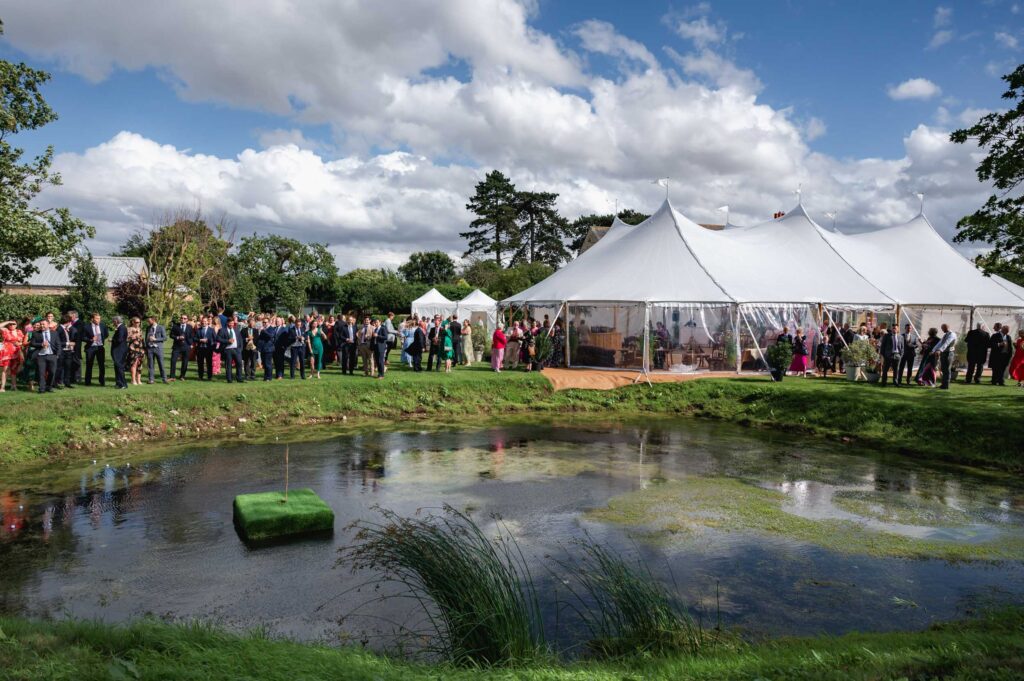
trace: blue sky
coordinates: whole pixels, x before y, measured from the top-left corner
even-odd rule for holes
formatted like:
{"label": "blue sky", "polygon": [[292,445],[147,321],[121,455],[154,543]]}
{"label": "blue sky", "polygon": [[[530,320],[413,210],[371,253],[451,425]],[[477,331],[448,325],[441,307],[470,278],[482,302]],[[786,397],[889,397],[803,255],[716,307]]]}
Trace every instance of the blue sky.
{"label": "blue sky", "polygon": [[948,131],[1000,106],[1001,80],[1024,57],[1024,11],[1018,2],[728,2],[694,3],[526,0],[397,0],[387,3],[221,1],[115,5],[97,0],[52,0],[44,4],[0,0],[6,30],[0,55],[52,71],[45,93],[60,121],[15,140],[31,153],[53,143],[67,186],[47,196],[52,203],[71,206],[101,227],[96,250],[108,250],[158,212],[192,201],[222,211],[253,231],[293,232],[333,243],[341,259],[393,265],[417,247],[441,247],[457,255],[466,194],[491,166],[504,169],[521,185],[556,189],[568,217],[618,204],[651,209],[659,194],[649,186],[651,177],[674,177],[673,200],[696,219],[714,220],[714,207],[728,203],[736,220],[754,222],[787,205],[797,184],[818,214],[835,208],[868,228],[909,218],[917,190],[934,196],[928,213],[948,237],[957,219],[983,201],[988,189],[974,180],[972,150],[948,145]]}
{"label": "blue sky", "polygon": [[[816,117],[825,123],[828,132],[809,143],[815,150],[841,157],[896,156],[902,153],[902,138],[920,122],[934,120],[937,102],[960,108],[996,109],[1002,89],[997,76],[1013,68],[1020,57],[992,39],[1001,30],[1024,42],[1024,13],[1015,2],[814,2],[733,2],[713,4],[712,18],[726,23],[731,36],[727,50],[740,66],[753,70],[764,86],[760,99],[776,108],[792,107],[802,118]],[[183,100],[177,93],[174,77],[154,67],[134,72],[118,70],[110,78],[95,83],[61,68],[60,60],[35,58],[4,43],[0,52],[5,59],[21,60],[50,69],[54,77],[45,94],[60,116],[60,121],[20,141],[31,152],[51,143],[60,151],[83,151],[124,129],[201,153],[231,156],[248,147],[259,146],[259,132],[284,127],[302,129],[308,138],[331,142],[328,127],[297,124],[292,118],[228,105]],[[534,25],[572,46],[571,27],[591,18],[612,22],[620,32],[646,45],[662,62],[670,62],[662,47],[680,48],[682,41],[666,20],[686,5],[645,0],[627,3],[605,0],[562,2],[542,0]],[[941,87],[942,95],[932,100],[892,101],[885,88],[913,77],[925,77]],[[950,41],[934,49],[927,46],[940,29],[954,32]],[[941,7],[952,9],[948,23],[935,26],[936,10]],[[613,68],[593,59],[597,71],[611,72]],[[432,70],[436,73],[459,73],[459,66]]]}

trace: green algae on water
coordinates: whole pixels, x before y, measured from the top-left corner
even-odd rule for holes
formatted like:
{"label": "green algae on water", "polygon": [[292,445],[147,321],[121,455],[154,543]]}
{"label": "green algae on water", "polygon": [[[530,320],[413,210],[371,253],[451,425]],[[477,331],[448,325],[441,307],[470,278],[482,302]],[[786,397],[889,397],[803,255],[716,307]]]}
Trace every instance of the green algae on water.
{"label": "green algae on water", "polygon": [[626,493],[610,500],[606,507],[589,511],[586,516],[592,520],[636,527],[648,540],[671,541],[720,532],[776,536],[819,546],[836,552],[874,556],[923,559],[934,558],[952,561],[992,560],[1024,560],[1024,536],[1002,531],[995,540],[970,542],[910,537],[870,527],[865,523],[844,519],[814,519],[797,516],[785,511],[786,494],[727,477],[686,477]]}

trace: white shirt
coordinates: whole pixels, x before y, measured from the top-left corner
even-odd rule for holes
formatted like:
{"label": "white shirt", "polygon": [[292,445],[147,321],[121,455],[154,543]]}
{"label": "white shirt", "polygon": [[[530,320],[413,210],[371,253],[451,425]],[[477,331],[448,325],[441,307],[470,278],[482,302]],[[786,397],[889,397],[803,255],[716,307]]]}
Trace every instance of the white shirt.
{"label": "white shirt", "polygon": [[44,341],[46,345],[39,350],[38,355],[41,356],[47,356],[53,354],[53,349],[51,343],[51,332],[47,329],[42,332]]}
{"label": "white shirt", "polygon": [[235,330],[230,328],[228,329],[231,340],[228,346],[229,349],[233,349],[237,347]]}
{"label": "white shirt", "polygon": [[957,340],[957,334],[952,331],[947,331],[933,352],[937,353],[941,353],[952,348],[955,344]]}
{"label": "white shirt", "polygon": [[99,346],[103,345],[100,325],[96,324],[92,324],[93,328],[94,339],[93,346]]}

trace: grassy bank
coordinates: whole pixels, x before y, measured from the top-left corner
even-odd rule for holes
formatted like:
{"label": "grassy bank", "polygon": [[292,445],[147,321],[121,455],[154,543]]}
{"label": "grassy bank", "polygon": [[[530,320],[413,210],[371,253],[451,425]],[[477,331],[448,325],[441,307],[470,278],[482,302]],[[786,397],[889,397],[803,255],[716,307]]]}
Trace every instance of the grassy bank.
{"label": "grassy bank", "polygon": [[758,645],[727,648],[696,657],[657,657],[606,663],[551,664],[510,669],[470,670],[406,663],[354,649],[338,649],[251,636],[236,636],[198,625],[180,627],[146,620],[125,627],[78,622],[56,623],[0,618],[0,679],[36,680],[149,679],[225,680],[230,679],[373,679],[381,681],[427,679],[671,679],[675,680],[800,679],[827,681],[831,679],[1010,679],[1024,676],[1024,611],[1003,611],[967,622],[946,624],[919,633],[853,634],[837,638],[825,637],[780,640]]}
{"label": "grassy bank", "polygon": [[374,419],[459,421],[534,414],[549,416],[577,414],[620,420],[639,417],[687,415],[816,435],[951,462],[988,466],[1017,471],[1024,469],[1024,390],[957,384],[948,392],[918,388],[887,389],[839,380],[791,379],[776,385],[763,378],[743,377],[628,387],[606,392],[573,390],[554,392],[542,375],[513,372],[496,375],[482,367],[460,368],[450,375],[395,370],[383,381],[326,374],[320,379],[234,384],[189,382],[136,386],[126,391],[80,387],[45,395],[22,393],[0,395],[0,442],[11,443],[0,452],[0,464],[126,445],[142,441],[158,442],[242,434],[256,436],[281,429],[345,420],[351,424]]}

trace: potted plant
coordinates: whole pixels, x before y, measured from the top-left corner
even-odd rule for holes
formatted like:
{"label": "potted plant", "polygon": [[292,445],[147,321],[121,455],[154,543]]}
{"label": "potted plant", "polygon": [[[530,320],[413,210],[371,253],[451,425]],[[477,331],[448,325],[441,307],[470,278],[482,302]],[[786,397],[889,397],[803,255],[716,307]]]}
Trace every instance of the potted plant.
{"label": "potted plant", "polygon": [[768,347],[765,356],[772,378],[776,381],[782,381],[788,368],[792,362],[793,354],[793,347],[791,343],[787,342],[780,342]]}
{"label": "potted plant", "polygon": [[[855,381],[860,379],[871,380],[866,374],[865,369],[877,363],[877,354],[873,346],[867,340],[856,340],[842,349],[842,357],[846,369],[848,380]],[[878,381],[878,373],[874,371],[875,380]]]}

